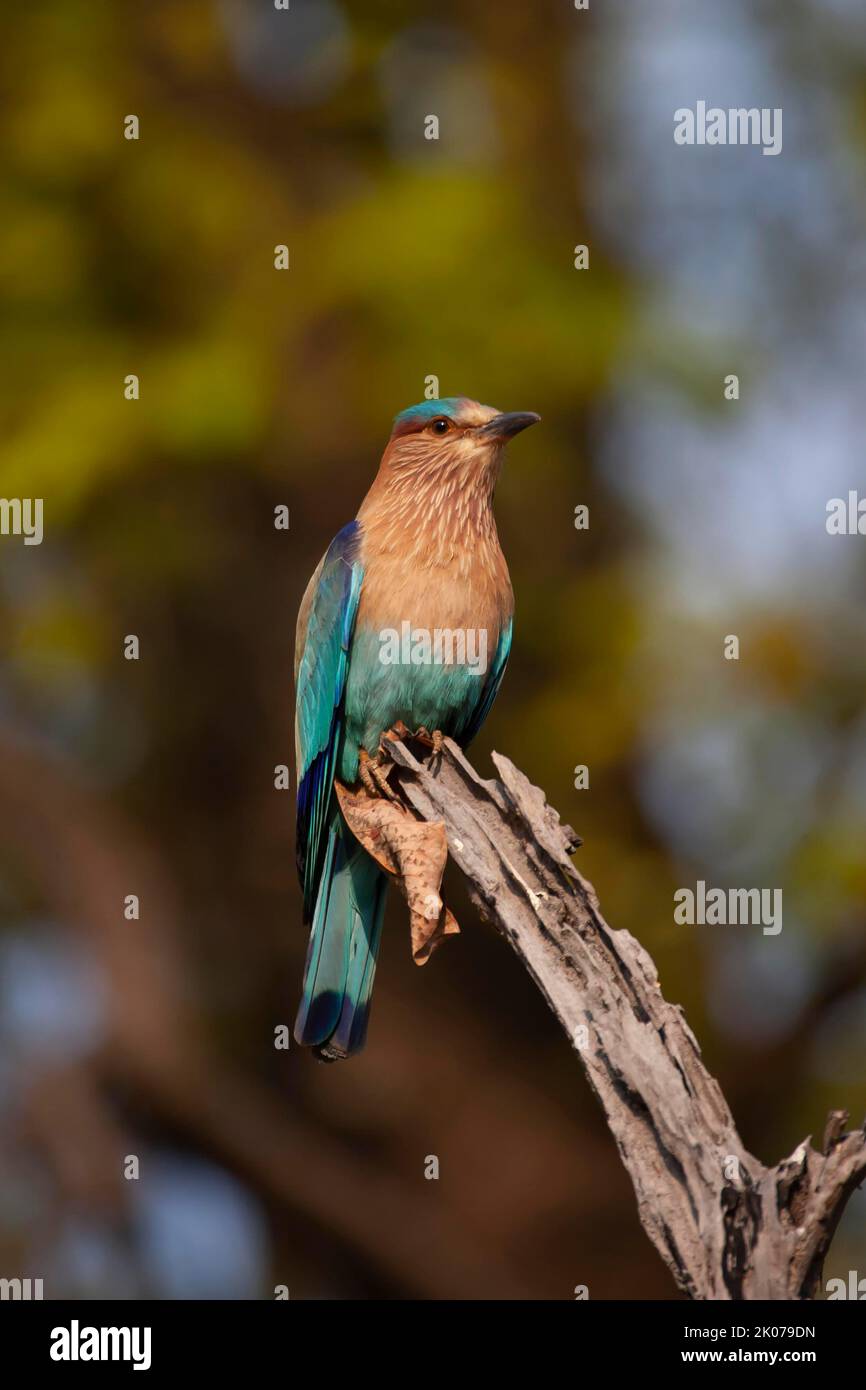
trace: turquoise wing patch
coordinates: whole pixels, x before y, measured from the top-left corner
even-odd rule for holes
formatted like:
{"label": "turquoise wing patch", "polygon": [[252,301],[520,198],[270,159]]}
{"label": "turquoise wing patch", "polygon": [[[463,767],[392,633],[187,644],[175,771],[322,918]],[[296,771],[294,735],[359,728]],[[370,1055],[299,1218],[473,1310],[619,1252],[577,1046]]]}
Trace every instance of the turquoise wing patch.
{"label": "turquoise wing patch", "polygon": [[360,527],[355,520],[340,531],[327,552],[309,614],[304,650],[298,671],[296,718],[299,756],[297,806],[296,859],[304,896],[304,921],[311,921],[327,842],[328,815],[339,744],[343,726],[343,706],[350,648],[364,573],[359,561]]}
{"label": "turquoise wing patch", "polygon": [[461,742],[466,746],[474,739],[485,721],[495,700],[507,665],[512,643],[513,618],[501,630],[495,655],[489,671],[478,703],[468,723]]}

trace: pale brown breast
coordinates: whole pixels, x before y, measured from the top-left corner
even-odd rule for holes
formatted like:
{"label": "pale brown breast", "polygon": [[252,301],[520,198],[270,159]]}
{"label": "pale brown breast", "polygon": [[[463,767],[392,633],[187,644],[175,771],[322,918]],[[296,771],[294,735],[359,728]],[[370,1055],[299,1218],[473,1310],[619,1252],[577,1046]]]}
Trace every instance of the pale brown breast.
{"label": "pale brown breast", "polygon": [[455,524],[447,512],[427,520],[417,517],[384,524],[369,516],[362,518],[364,529],[361,549],[364,577],[357,622],[367,628],[395,627],[406,620],[414,627],[488,630],[488,649],[494,652],[501,627],[513,614],[513,592],[491,513],[479,524]]}

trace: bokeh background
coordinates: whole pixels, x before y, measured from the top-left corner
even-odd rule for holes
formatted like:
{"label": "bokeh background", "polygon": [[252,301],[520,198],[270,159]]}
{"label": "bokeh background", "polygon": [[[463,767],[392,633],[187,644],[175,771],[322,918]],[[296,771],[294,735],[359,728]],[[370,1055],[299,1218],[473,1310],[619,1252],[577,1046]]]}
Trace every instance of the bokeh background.
{"label": "bokeh background", "polygon": [[[576,1058],[512,953],[451,890],[464,933],[421,971],[412,965],[403,904],[390,904],[367,1052],[330,1069],[274,1046],[274,1028],[292,1021],[306,944],[293,863],[293,793],[274,789],[274,766],[292,761],[292,652],[297,604],[317,557],[364,496],[395,411],[423,397],[424,381],[544,420],[512,448],[496,507],[518,601],[514,653],[499,701],[472,755],[483,772],[492,746],[510,754],[586,839],[578,855],[612,925],[630,929],[654,954],[666,996],[683,1004],[752,1151],[773,1163],[822,1126],[831,1106],[866,1113],[866,539],[825,533],[826,501],[865,484],[866,204],[866,12],[859,0],[593,0],[588,14],[564,0],[521,3],[295,0],[281,13],[267,0],[51,1],[7,10],[2,53],[2,496],[45,498],[45,543],[0,542],[0,1275],[44,1277],[46,1297],[270,1297],[279,1283],[301,1298],[559,1298],[675,1298],[675,1287],[638,1224],[631,1189]],[[675,146],[672,112],[697,102],[784,108],[783,153]],[[672,893],[695,882],[784,889],[784,931],[674,925]],[[852,1200],[824,1273],[866,1272],[866,1201]],[[740,401],[722,397],[727,373],[740,374]],[[728,633],[740,636],[740,662],[722,659]],[[126,894],[141,896],[140,921],[124,920]],[[590,270],[574,270],[575,244],[590,245]],[[124,400],[126,374],[140,375],[141,400]],[[290,246],[290,270],[273,269],[275,244]],[[139,1156],[140,1180],[123,1179],[124,1156]],[[122,659],[128,633],[141,641],[139,662]],[[423,139],[426,115],[439,115],[439,142]],[[137,143],[122,138],[128,113],[142,123]],[[574,530],[577,504],[590,506],[590,530]],[[574,789],[575,765],[589,765],[590,789]],[[290,506],[290,530],[273,527],[277,505]]]}

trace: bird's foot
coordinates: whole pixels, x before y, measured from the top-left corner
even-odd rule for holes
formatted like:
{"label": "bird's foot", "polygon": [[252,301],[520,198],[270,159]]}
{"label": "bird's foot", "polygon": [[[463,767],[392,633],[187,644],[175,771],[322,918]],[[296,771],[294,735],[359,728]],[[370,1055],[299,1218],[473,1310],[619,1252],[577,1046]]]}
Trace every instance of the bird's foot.
{"label": "bird's foot", "polygon": [[381,748],[372,758],[363,748],[359,754],[359,776],[363,786],[370,796],[375,798],[383,797],[390,801],[399,803],[400,799],[389,784],[387,772],[382,769],[385,757]]}
{"label": "bird's foot", "polygon": [[415,732],[413,737],[420,742],[431,748],[435,758],[441,757],[445,736],[441,730],[437,729],[432,732],[428,731],[425,726],[420,726]]}
{"label": "bird's foot", "polygon": [[425,726],[419,726],[413,733],[402,720],[398,720],[382,737],[378,754],[378,758],[382,762],[391,761],[387,745],[390,740],[397,740],[403,742],[410,740],[414,740],[431,749],[434,759],[441,758],[445,739],[444,733],[440,730],[435,730],[431,733]]}

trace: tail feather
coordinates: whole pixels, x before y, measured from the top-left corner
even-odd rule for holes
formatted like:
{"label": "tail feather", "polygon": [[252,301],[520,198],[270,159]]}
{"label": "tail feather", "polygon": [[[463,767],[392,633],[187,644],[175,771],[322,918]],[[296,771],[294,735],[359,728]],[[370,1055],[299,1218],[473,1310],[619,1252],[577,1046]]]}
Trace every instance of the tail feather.
{"label": "tail feather", "polygon": [[303,985],[303,994],[293,1032],[298,1043],[312,1047],[324,1061],[347,1057],[364,1046],[386,895],[387,878],[356,841],[335,808],[329,827],[327,847],[314,911]]}

